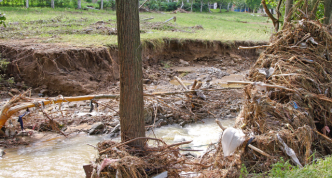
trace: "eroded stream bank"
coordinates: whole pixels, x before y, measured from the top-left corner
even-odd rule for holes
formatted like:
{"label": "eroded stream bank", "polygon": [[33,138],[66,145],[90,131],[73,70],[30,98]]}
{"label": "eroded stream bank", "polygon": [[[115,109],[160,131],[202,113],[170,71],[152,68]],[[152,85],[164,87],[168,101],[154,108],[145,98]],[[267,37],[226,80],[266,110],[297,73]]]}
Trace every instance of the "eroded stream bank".
{"label": "eroded stream bank", "polygon": [[[217,142],[219,135],[218,126],[214,123],[214,119],[219,119],[226,125],[232,125],[240,110],[242,103],[243,92],[239,85],[226,85],[227,81],[242,81],[259,54],[257,50],[236,50],[239,45],[247,46],[259,44],[248,42],[234,42],[230,44],[216,42],[165,40],[162,48],[155,42],[145,43],[143,58],[144,86],[145,93],[181,91],[183,89],[173,77],[178,76],[190,88],[195,79],[203,85],[200,89],[210,90],[231,87],[236,89],[227,89],[220,91],[202,91],[206,99],[195,96],[194,100],[190,100],[183,94],[169,96],[145,97],[145,120],[149,137],[154,137],[150,129],[152,125],[155,135],[169,143],[176,141],[194,140],[190,147],[204,149],[204,145]],[[2,165],[8,170],[0,174],[4,176],[25,177],[29,176],[38,177],[44,177],[49,173],[69,176],[76,175],[84,176],[82,164],[87,163],[97,152],[88,144],[96,145],[98,141],[112,138],[117,140],[120,130],[119,126],[118,105],[117,100],[97,100],[98,106],[94,103],[94,109],[91,113],[91,101],[84,101],[51,105],[44,108],[37,108],[31,109],[31,113],[24,118],[25,133],[19,133],[21,127],[16,118],[25,111],[13,115],[3,130],[6,139],[0,139],[0,147],[7,147],[8,154],[1,161],[7,163]],[[61,95],[66,96],[74,96],[86,94],[115,94],[119,93],[117,48],[113,47],[88,48],[64,47],[55,48],[49,44],[38,44],[26,46],[21,43],[14,43],[9,45],[0,44],[0,51],[3,57],[12,62],[8,69],[8,74],[15,77],[15,88],[3,87],[2,97],[9,97],[8,93],[17,94],[32,86],[32,97]],[[68,135],[68,139],[58,135],[47,136],[49,132]],[[26,169],[16,172],[13,171],[24,164]],[[45,112],[52,118],[52,122],[42,113]],[[8,149],[23,144],[29,145],[16,148]],[[40,164],[40,170],[33,171]],[[3,100],[0,104],[2,106],[7,102]],[[99,136],[92,135],[104,134]]]}

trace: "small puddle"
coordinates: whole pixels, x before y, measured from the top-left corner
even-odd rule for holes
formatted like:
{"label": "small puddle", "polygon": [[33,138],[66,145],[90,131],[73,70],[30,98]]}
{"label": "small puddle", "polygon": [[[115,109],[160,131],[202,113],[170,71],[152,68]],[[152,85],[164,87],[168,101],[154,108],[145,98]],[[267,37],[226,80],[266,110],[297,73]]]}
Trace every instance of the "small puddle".
{"label": "small puddle", "polygon": [[[86,177],[82,166],[85,164],[89,164],[89,161],[94,159],[97,155],[97,151],[92,147],[87,145],[88,144],[94,145],[103,140],[109,139],[108,135],[90,136],[85,133],[80,133],[78,134],[73,134],[66,138],[61,136],[49,134],[38,134],[39,141],[28,146],[24,146],[14,149],[6,149],[6,154],[3,159],[0,159],[0,177],[13,177],[17,178],[24,177],[32,177],[36,178],[41,177]],[[177,142],[193,140],[193,142],[187,145],[182,145],[183,148],[199,150],[206,150],[208,144],[215,143],[217,142],[220,136],[220,129],[213,119],[206,120],[206,119],[201,122],[193,124],[189,124],[182,128],[178,125],[170,125],[155,129],[153,134],[152,130],[146,133],[148,137],[154,137],[154,133],[157,138],[161,138],[168,144],[177,143]],[[235,121],[233,119],[229,120],[220,120],[224,126],[233,126]],[[195,154],[199,155],[205,152],[192,152]],[[115,138],[114,141],[119,141],[121,138]]]}

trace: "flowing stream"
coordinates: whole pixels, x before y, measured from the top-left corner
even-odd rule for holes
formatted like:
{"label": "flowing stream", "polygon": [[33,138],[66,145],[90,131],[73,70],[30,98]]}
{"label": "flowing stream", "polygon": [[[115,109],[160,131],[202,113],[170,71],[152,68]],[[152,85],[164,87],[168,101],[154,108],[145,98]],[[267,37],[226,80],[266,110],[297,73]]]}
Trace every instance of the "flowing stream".
{"label": "flowing stream", "polygon": [[[28,146],[22,146],[18,148],[5,150],[7,154],[1,159],[0,157],[0,177],[13,177],[17,178],[24,177],[86,177],[82,166],[85,164],[89,164],[89,161],[94,159],[97,155],[97,151],[91,146],[87,145],[88,144],[94,145],[103,140],[109,139],[107,135],[90,136],[85,133],[71,134],[68,138],[52,134],[38,134],[39,140]],[[201,122],[187,125],[183,128],[178,125],[170,125],[155,129],[153,133],[152,131],[147,132],[147,136],[160,138],[169,144],[177,142],[193,140],[193,142],[182,147],[199,150],[205,150],[208,144],[215,143],[217,142],[220,136],[220,129],[214,121],[215,120],[212,119]],[[233,126],[234,122],[234,118],[229,120],[220,120],[224,126]],[[199,152],[193,152],[194,154],[199,155],[205,152],[203,151]],[[113,140],[119,141],[119,137]]]}

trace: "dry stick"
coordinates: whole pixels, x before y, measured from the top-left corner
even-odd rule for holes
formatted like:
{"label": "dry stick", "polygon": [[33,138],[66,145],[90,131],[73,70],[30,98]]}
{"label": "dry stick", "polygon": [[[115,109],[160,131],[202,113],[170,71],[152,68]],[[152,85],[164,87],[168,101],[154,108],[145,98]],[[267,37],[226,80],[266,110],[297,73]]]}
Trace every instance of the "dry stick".
{"label": "dry stick", "polygon": [[196,80],[195,80],[191,88],[191,90],[194,90],[196,87],[198,81]]}
{"label": "dry stick", "polygon": [[139,6],[139,9],[147,2],[150,0],[146,0],[143,4]]}
{"label": "dry stick", "polygon": [[131,140],[117,144],[118,145],[114,145],[104,150],[99,152],[99,154],[102,154],[111,150],[115,147],[119,147],[120,146],[125,145],[134,141],[141,139],[145,139],[156,140],[161,142],[165,145],[168,145],[163,141],[161,140],[156,138],[146,137],[139,137],[135,138]]}
{"label": "dry stick", "polygon": [[[272,157],[270,155],[256,147],[250,144],[248,144],[248,148],[249,147],[261,154],[267,157]],[[219,120],[215,119],[217,120],[215,120],[219,127],[224,131],[226,129],[228,129],[222,125]]]}
{"label": "dry stick", "polygon": [[[0,117],[0,129],[13,114],[19,111],[24,109],[36,107],[41,107],[44,103],[44,106],[51,104],[53,104],[65,102],[71,102],[89,100],[96,99],[94,100],[103,99],[117,99],[121,96],[119,95],[87,95],[83,96],[72,97],[56,98],[39,98],[35,99],[35,102],[28,102],[22,103],[13,107],[9,106],[12,104],[7,105],[7,103],[3,108],[2,106]],[[148,94],[144,94],[144,96],[168,95],[171,95],[189,93],[193,92],[192,90],[188,90],[186,91],[165,92],[154,93]],[[219,89],[203,89],[203,91],[218,91],[236,89],[240,89],[238,88],[221,88]],[[200,82],[196,87],[196,90],[200,85],[201,87]]]}
{"label": "dry stick", "polygon": [[[43,113],[50,121],[54,122],[54,120],[48,116],[48,115],[44,110]],[[69,135],[67,134],[66,134],[56,127],[58,129],[55,129],[63,135],[63,136],[67,137]]]}
{"label": "dry stick", "polygon": [[263,6],[267,15],[269,16],[272,21],[275,28],[276,33],[279,29],[279,20],[274,17],[270,12],[266,4],[265,0],[262,0],[261,3]]}
{"label": "dry stick", "polygon": [[331,139],[325,135],[321,133],[316,130],[312,130],[314,131],[318,134],[325,138],[327,140],[332,143],[332,139]]}
{"label": "dry stick", "polygon": [[295,92],[295,90],[287,88],[287,87],[275,85],[266,84],[261,82],[256,82],[240,81],[230,81],[226,83],[229,84],[245,84],[243,85],[248,84],[259,85],[264,87],[273,88],[283,89],[288,91]]}
{"label": "dry stick", "polygon": [[150,18],[142,19],[142,21],[144,21],[154,19],[154,17]]}
{"label": "dry stick", "polygon": [[188,89],[184,84],[181,79],[176,76],[175,77],[175,78],[181,85],[185,90],[186,91],[188,91]]}
{"label": "dry stick", "polygon": [[273,46],[271,45],[263,45],[261,46],[251,46],[249,47],[239,46],[238,49],[251,49],[264,48]]}
{"label": "dry stick", "polygon": [[[195,88],[197,91],[200,87],[201,89],[202,84],[201,81],[200,84],[199,82]],[[205,91],[207,91],[206,89]]]}

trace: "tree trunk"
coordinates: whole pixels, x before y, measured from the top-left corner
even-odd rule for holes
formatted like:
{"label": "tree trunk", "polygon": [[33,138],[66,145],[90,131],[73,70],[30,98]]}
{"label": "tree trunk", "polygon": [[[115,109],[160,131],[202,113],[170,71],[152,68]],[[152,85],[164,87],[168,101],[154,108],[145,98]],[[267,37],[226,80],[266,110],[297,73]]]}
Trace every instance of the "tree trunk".
{"label": "tree trunk", "polygon": [[78,0],[78,7],[76,8],[81,9],[81,0]]}
{"label": "tree trunk", "polygon": [[[135,0],[116,0],[116,8],[118,39],[118,49],[120,68],[120,114],[121,136],[121,141],[124,142],[139,137],[145,137],[145,124],[143,114],[144,107],[143,98],[143,89],[142,78],[143,74],[142,69],[142,60],[141,58],[142,48],[140,40],[139,11],[137,1]],[[140,147],[144,147],[145,140],[141,139],[128,144],[131,146]]]}
{"label": "tree trunk", "polygon": [[208,9],[209,13],[211,13],[210,6],[210,2],[208,2]]}
{"label": "tree trunk", "polygon": [[29,0],[26,0],[26,8],[29,8]]}
{"label": "tree trunk", "polygon": [[229,8],[230,4],[229,2],[227,6],[227,10],[229,13]]}
{"label": "tree trunk", "polygon": [[51,8],[55,9],[54,8],[54,0],[51,0]]}
{"label": "tree trunk", "polygon": [[101,5],[100,10],[103,10],[103,0],[101,0]]}
{"label": "tree trunk", "polygon": [[324,20],[324,24],[329,24],[331,16],[332,16],[331,12],[332,8],[332,4],[331,0],[324,0],[324,8],[325,6],[324,15],[325,19]]}
{"label": "tree trunk", "polygon": [[293,6],[293,0],[286,0],[285,5],[285,12],[284,19],[284,23],[289,22],[290,22],[291,16],[292,15],[290,9],[291,11],[291,9]]}
{"label": "tree trunk", "polygon": [[223,4],[219,4],[220,10],[220,14],[221,12],[221,5]]}
{"label": "tree trunk", "polygon": [[200,12],[202,12],[203,5],[203,1],[201,0],[201,5]]}
{"label": "tree trunk", "polygon": [[193,1],[195,0],[192,0],[191,3],[191,13],[193,10]]}

